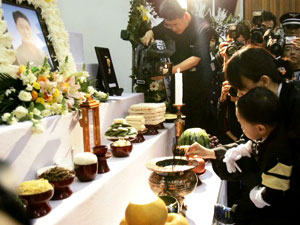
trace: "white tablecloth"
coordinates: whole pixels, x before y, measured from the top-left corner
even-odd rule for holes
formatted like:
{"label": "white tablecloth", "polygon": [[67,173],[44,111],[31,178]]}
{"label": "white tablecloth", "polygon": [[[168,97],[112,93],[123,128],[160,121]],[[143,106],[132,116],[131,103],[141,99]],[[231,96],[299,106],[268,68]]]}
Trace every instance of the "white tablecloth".
{"label": "white tablecloth", "polygon": [[[83,133],[78,121],[79,118],[77,113],[70,113],[64,116],[53,116],[43,119],[42,123],[46,128],[45,132],[41,134],[33,135],[31,131],[32,123],[30,122],[24,122],[9,126],[3,125],[0,126],[0,159],[6,160],[12,165],[17,177],[16,182],[19,183],[24,180],[35,179],[36,170],[47,165],[51,165],[60,159],[70,157],[70,149],[73,148],[77,152],[83,151]],[[137,93],[129,94],[125,93],[121,96],[110,96],[108,103],[101,103],[100,110],[100,121],[102,141],[104,144],[108,142],[103,137],[105,131],[115,118],[120,117],[124,118],[127,114],[128,109],[130,105],[143,102],[144,98],[143,94]]]}
{"label": "white tablecloth", "polygon": [[70,187],[74,191],[73,195],[66,199],[61,201],[50,201],[53,210],[49,214],[34,221],[34,225],[84,225],[88,224],[111,225],[118,225],[121,220],[125,215],[125,210],[130,200],[137,195],[141,196],[145,193],[151,192],[148,183],[148,179],[152,171],[146,170],[145,163],[149,160],[158,157],[166,156],[171,154],[172,140],[175,134],[174,124],[166,124],[167,129],[160,130],[159,135],[149,136],[145,136],[146,141],[138,144],[134,144],[133,150],[129,157],[121,158],[112,157],[107,161],[111,171],[101,175],[97,175],[96,180],[86,183],[81,183],[76,180]]}

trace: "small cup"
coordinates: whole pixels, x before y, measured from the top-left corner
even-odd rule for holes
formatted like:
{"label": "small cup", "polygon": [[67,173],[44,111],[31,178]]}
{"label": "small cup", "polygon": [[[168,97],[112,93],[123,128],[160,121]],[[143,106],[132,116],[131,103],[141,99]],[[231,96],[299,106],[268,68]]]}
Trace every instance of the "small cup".
{"label": "small cup", "polygon": [[96,155],[92,153],[88,152],[82,152],[84,153],[79,153],[74,156],[74,167],[75,173],[79,181],[84,182],[93,181],[98,173],[98,161]]}
{"label": "small cup", "polygon": [[105,145],[99,145],[101,146],[97,146],[93,147],[93,153],[98,157],[106,156],[104,155],[107,153],[108,149],[109,148]]}

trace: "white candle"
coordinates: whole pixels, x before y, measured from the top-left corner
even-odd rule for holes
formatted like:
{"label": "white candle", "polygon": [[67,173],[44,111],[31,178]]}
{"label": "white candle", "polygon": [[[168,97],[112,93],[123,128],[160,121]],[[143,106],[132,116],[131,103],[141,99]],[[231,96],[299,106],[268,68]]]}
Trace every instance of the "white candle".
{"label": "white candle", "polygon": [[180,73],[180,69],[178,67],[177,72],[176,74],[175,72],[175,104],[178,105],[182,105],[183,93],[183,86],[182,77],[182,73]]}

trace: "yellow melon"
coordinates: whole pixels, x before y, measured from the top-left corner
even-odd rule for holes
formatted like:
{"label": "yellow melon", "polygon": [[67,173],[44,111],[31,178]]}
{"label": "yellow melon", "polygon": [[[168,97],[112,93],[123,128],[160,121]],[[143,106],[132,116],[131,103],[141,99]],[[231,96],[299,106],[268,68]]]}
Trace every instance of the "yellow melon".
{"label": "yellow melon", "polygon": [[160,198],[156,197],[157,198],[153,201],[136,203],[138,202],[130,202],[126,209],[125,215],[126,221],[128,225],[147,225],[151,224],[160,225],[165,225],[165,223],[167,219],[168,214],[167,209],[165,204]]}
{"label": "yellow melon", "polygon": [[169,213],[167,219],[167,223],[166,221],[165,225],[189,225],[189,223],[185,217],[180,214],[174,213]]}
{"label": "yellow melon", "polygon": [[128,225],[125,218],[123,218],[120,223],[119,225]]}

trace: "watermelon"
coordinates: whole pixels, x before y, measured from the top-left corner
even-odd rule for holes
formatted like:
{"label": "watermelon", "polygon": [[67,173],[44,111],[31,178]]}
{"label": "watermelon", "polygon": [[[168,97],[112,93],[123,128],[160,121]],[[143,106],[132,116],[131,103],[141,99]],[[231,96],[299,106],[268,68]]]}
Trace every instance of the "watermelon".
{"label": "watermelon", "polygon": [[207,148],[210,148],[210,142],[209,137],[205,130],[200,128],[188,128],[190,129],[186,129],[181,135],[179,139],[179,146],[186,145],[191,145],[195,142],[197,142],[203,146]]}

